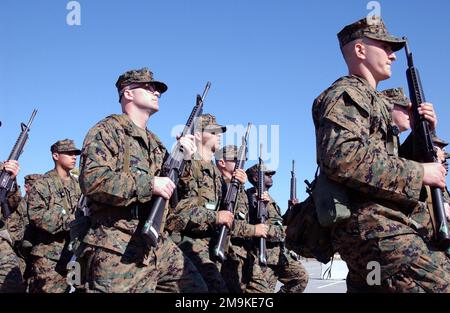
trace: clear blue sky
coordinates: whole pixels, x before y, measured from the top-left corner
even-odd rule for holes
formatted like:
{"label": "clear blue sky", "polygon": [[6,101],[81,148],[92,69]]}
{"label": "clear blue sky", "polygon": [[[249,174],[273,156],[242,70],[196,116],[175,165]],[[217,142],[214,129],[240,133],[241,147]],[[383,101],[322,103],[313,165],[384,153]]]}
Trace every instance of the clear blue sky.
{"label": "clear blue sky", "polygon": [[[126,1],[81,0],[81,26],[66,25],[67,0],[25,1],[2,0],[0,6],[0,36],[4,39],[0,53],[0,120],[4,123],[0,130],[0,159],[6,159],[19,133],[19,122],[26,122],[34,107],[39,110],[32,128],[30,139],[20,160],[21,168],[19,183],[23,185],[23,176],[32,173],[43,173],[53,167],[49,146],[58,139],[73,138],[80,147],[88,129],[105,116],[120,112],[114,82],[124,70],[146,66],[153,70],[156,78],[167,83],[170,90],[160,99],[160,112],[151,117],[148,127],[156,133],[169,148],[175,140],[171,133],[174,126],[184,123],[194,103],[196,93],[201,93],[207,80],[213,83],[205,105],[205,111],[217,115],[219,123],[245,126],[249,121],[257,126],[266,125],[269,130],[279,128],[279,162],[271,193],[285,211],[288,196],[291,159],[297,161],[298,193],[301,199],[305,198],[304,178],[312,179],[315,169],[315,143],[311,107],[314,98],[339,77],[347,73],[339,50],[336,34],[342,27],[370,13],[366,7],[369,1],[354,0],[338,1],[260,0],[133,0]],[[434,103],[440,119],[438,135],[450,140],[450,123],[443,120],[450,116],[449,102],[450,42],[449,2],[443,0],[415,1],[381,1],[381,14],[391,33],[401,36],[407,35],[421,74],[427,100]],[[381,84],[380,89],[406,85],[404,52],[400,51],[393,69],[393,78]],[[250,160],[248,166],[257,161]]]}

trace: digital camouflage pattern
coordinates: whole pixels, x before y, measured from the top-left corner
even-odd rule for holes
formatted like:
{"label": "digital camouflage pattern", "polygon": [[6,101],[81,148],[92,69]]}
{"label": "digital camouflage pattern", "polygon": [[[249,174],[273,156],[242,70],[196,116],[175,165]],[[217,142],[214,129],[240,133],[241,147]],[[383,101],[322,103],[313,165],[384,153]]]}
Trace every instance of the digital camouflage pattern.
{"label": "digital camouflage pattern", "polygon": [[364,37],[385,42],[391,45],[393,51],[397,51],[401,49],[405,46],[405,40],[394,36],[390,35],[383,21],[380,17],[376,16],[372,16],[364,18],[346,26],[337,34],[339,42],[341,48],[350,42],[354,40],[364,38]]}
{"label": "digital camouflage pattern", "polygon": [[152,198],[152,182],[154,177],[159,175],[167,151],[159,139],[152,132],[138,128],[126,114],[108,116],[90,129],[84,140],[81,159],[80,184],[82,192],[89,200],[90,219],[91,223],[89,230],[83,241],[86,245],[85,253],[83,257],[86,261],[87,282],[90,292],[152,292],[164,290],[174,292],[202,292],[207,290],[201,277],[190,262],[168,237],[167,233],[162,231],[156,248],[147,246],[140,233],[143,222],[148,216]]}
{"label": "digital camouflage pattern", "polygon": [[81,152],[76,146],[73,140],[69,139],[63,139],[65,140],[60,140],[56,142],[52,145],[50,149],[52,153],[57,152],[75,152],[78,156]]}
{"label": "digital camouflage pattern", "polygon": [[[308,275],[306,270],[300,262],[292,258],[292,253],[285,249],[285,237],[286,231],[281,214],[280,208],[271,196],[267,207],[268,217],[266,223],[269,227],[266,239],[267,259],[267,266],[261,266],[263,276],[267,282],[270,292],[274,291],[278,279],[283,285],[279,291],[286,293],[296,293],[303,292],[306,287],[308,280]],[[250,212],[250,220],[252,224],[256,224],[257,208],[256,188],[253,187],[247,190],[247,194],[249,202]],[[258,285],[258,278],[249,283],[249,290]],[[256,245],[254,245],[254,253],[257,254]]]}
{"label": "digital camouflage pattern", "polygon": [[140,84],[150,83],[153,84],[160,93],[161,94],[167,91],[168,88],[166,84],[162,82],[154,80],[153,76],[153,72],[148,69],[144,67],[145,68],[135,70],[131,70],[124,73],[119,77],[116,83],[116,87],[120,97],[126,89],[130,89]]}
{"label": "digital camouflage pattern", "polygon": [[78,201],[81,195],[80,187],[76,178],[71,175],[66,182],[61,178],[55,168],[41,176],[39,180],[35,181],[30,190],[28,196],[28,213],[32,229],[34,245],[31,251],[31,263],[29,289],[30,293],[39,292],[46,292],[57,293],[63,292],[67,289],[66,277],[67,273],[66,266],[71,256],[68,246],[70,237],[69,232],[69,223],[75,219],[75,212]]}
{"label": "digital camouflage pattern", "polygon": [[[21,219],[16,217],[17,213],[16,209],[20,200],[20,189],[16,187],[8,196],[8,203],[12,213],[8,220],[6,220],[0,215],[0,293],[19,293],[25,291],[25,285],[23,279],[23,264],[13,249],[14,243],[16,239],[14,235],[14,230],[21,226],[16,225],[17,221]],[[0,161],[0,170],[2,169],[3,165]],[[11,229],[13,230],[13,234],[11,234]]]}
{"label": "digital camouflage pattern", "polygon": [[171,208],[171,213],[168,218],[167,225],[168,229],[172,232],[171,236],[181,249],[189,258],[197,268],[208,286],[208,292],[227,292],[227,286],[221,274],[221,263],[215,257],[213,252],[217,238],[217,229],[216,224],[217,212],[222,196],[222,185],[221,174],[215,164],[211,161],[206,161],[202,160],[200,155],[195,154],[191,160],[186,162],[185,171],[179,181],[177,188],[177,192],[179,201],[175,208]]}
{"label": "digital camouflage pattern", "polygon": [[214,115],[208,114],[203,114],[199,116],[200,121],[201,131],[219,132],[223,133],[226,132],[226,127],[218,124]]}
{"label": "digital camouflage pattern", "polygon": [[[412,220],[412,214],[418,216],[424,208],[419,202],[423,178],[423,168],[419,163],[402,158],[395,154],[395,149],[389,149],[388,143],[392,135],[390,129],[392,123],[386,100],[362,78],[353,75],[340,78],[314,101],[312,111],[316,133],[317,161],[321,169],[329,178],[346,186],[350,197],[352,214],[348,221],[336,226],[332,234],[334,246],[348,265],[349,269],[347,284],[350,291],[364,291],[368,286],[364,275],[367,271],[367,261],[378,261],[381,265],[381,285],[378,290],[387,292],[392,291],[412,291],[425,290],[424,283],[435,286],[433,290],[444,290],[448,287],[449,275],[442,266],[442,260],[434,261],[444,254],[430,251],[421,235],[425,227]],[[436,279],[432,279],[428,269],[432,271]],[[409,279],[408,288],[402,281]],[[422,273],[421,267],[430,262]],[[418,271],[413,275],[411,269]]]}
{"label": "digital camouflage pattern", "polygon": [[399,87],[400,88],[395,88],[384,90],[380,93],[387,98],[389,103],[393,105],[398,105],[404,107],[408,107],[410,102],[410,101],[406,96],[404,93],[403,88]]}

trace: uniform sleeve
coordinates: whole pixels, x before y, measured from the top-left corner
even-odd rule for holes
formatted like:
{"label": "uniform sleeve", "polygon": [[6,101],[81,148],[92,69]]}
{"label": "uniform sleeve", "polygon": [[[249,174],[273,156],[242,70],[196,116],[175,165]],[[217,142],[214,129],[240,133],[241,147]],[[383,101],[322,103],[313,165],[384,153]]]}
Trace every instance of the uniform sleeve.
{"label": "uniform sleeve", "polygon": [[282,218],[280,214],[278,205],[271,200],[267,207],[268,215],[268,220],[265,222],[268,226],[267,240],[271,242],[279,242],[284,241],[285,237],[285,230],[282,224]]}
{"label": "uniform sleeve", "polygon": [[13,241],[19,241],[23,239],[26,222],[27,219],[25,218],[26,212],[26,202],[24,198],[19,202],[19,204],[17,207],[12,213],[8,220],[6,221],[8,226],[8,230],[11,236]]}
{"label": "uniform sleeve", "polygon": [[238,199],[236,207],[236,212],[234,220],[234,225],[230,233],[231,237],[238,238],[250,238],[254,237],[255,233],[255,225],[250,224],[248,221],[248,217],[249,207],[247,195],[243,189],[241,189],[238,195]]}
{"label": "uniform sleeve", "polygon": [[28,214],[31,224],[38,228],[51,234],[55,234],[59,232],[69,230],[69,223],[73,218],[69,211],[67,213],[63,207],[54,205],[54,201],[52,201],[49,186],[44,182],[36,182],[30,189],[28,197]]}
{"label": "uniform sleeve", "polygon": [[[152,186],[153,176],[147,173],[141,172],[134,173],[118,170],[117,165],[118,160],[124,158],[124,153],[118,136],[115,130],[105,125],[100,124],[90,130],[84,141],[81,160],[82,160],[79,181],[82,192],[92,200],[97,202],[114,206],[127,206],[135,202],[144,203],[150,201],[152,194]],[[116,125],[120,128],[119,124]]]}
{"label": "uniform sleeve", "polygon": [[15,182],[13,186],[13,189],[8,193],[7,197],[7,201],[11,212],[14,212],[17,208],[22,198],[21,195],[20,187],[18,186],[16,182]]}
{"label": "uniform sleeve", "polygon": [[199,197],[191,197],[182,199],[168,217],[167,220],[168,229],[172,231],[194,230],[199,231],[205,231],[212,227],[215,225],[217,212],[206,208],[203,200]]}
{"label": "uniform sleeve", "polygon": [[393,201],[415,200],[419,198],[423,177],[423,167],[419,163],[394,156],[389,156],[381,139],[369,139],[370,121],[370,108],[350,92],[345,92],[328,102],[320,121],[320,126],[317,133],[317,155],[323,171],[332,179],[358,191]]}

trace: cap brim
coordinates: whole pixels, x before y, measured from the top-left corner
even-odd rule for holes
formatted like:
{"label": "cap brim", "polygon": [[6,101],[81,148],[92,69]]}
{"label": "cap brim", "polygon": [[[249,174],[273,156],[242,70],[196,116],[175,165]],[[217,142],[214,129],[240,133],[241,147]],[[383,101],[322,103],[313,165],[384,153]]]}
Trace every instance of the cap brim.
{"label": "cap brim", "polygon": [[204,131],[214,132],[212,131],[216,132],[220,131],[222,133],[226,132],[227,129],[226,126],[218,125],[211,125],[204,128]]}
{"label": "cap brim", "polygon": [[404,39],[397,37],[389,35],[387,36],[380,36],[382,37],[372,34],[365,34],[366,37],[372,39],[380,41],[387,43],[391,46],[393,52],[399,51],[400,50],[405,46],[406,42]]}
{"label": "cap brim", "polygon": [[78,155],[82,154],[81,153],[81,150],[77,149],[73,150],[56,151],[59,153],[71,152],[75,152],[77,156]]}
{"label": "cap brim", "polygon": [[276,171],[271,170],[264,172],[270,175],[275,175],[276,173]]}
{"label": "cap brim", "polygon": [[162,82],[156,81],[151,81],[150,83],[154,84],[155,86],[155,87],[160,94],[162,94],[167,91],[168,88],[167,85]]}

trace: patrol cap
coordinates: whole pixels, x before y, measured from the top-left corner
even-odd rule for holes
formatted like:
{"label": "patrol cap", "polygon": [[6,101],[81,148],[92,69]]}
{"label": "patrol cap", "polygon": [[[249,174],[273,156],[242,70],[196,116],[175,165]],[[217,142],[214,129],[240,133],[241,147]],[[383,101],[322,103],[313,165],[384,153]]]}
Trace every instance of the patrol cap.
{"label": "patrol cap", "polygon": [[69,139],[63,139],[65,140],[60,140],[56,142],[52,145],[50,149],[52,153],[57,152],[76,152],[77,155],[81,154],[81,150],[76,147],[74,141]]}
{"label": "patrol cap", "polygon": [[24,177],[24,180],[25,184],[30,184],[39,179],[42,175],[40,174],[29,174]]}
{"label": "patrol cap", "polygon": [[357,39],[364,38],[364,37],[380,41],[387,43],[391,46],[393,51],[397,51],[401,49],[405,46],[406,41],[398,37],[393,36],[389,34],[387,29],[381,17],[377,16],[373,16],[371,17],[367,17],[357,21],[344,27],[337,35],[341,49],[347,44],[352,41]]}
{"label": "patrol cap", "polygon": [[200,118],[200,122],[201,128],[202,131],[206,131],[213,132],[213,131],[217,132],[219,131],[223,133],[226,132],[227,127],[217,124],[215,116],[210,114],[203,114],[198,118]]}
{"label": "patrol cap", "polygon": [[394,105],[398,105],[404,107],[408,107],[410,102],[408,98],[406,97],[404,93],[403,88],[399,87],[400,88],[394,88],[385,90],[381,92],[390,102],[390,103]]}
{"label": "patrol cap", "polygon": [[449,143],[449,142],[442,139],[437,136],[438,135],[433,134],[432,140],[434,144],[442,148],[447,146]]}
{"label": "patrol cap", "polygon": [[228,146],[224,146],[223,148],[216,152],[215,156],[216,160],[227,160],[232,161],[237,160],[237,159],[239,156],[239,148],[235,145],[226,145]]}
{"label": "patrol cap", "polygon": [[145,68],[134,70],[130,70],[120,75],[115,85],[117,89],[119,94],[119,98],[121,97],[125,90],[136,88],[143,84],[149,83],[153,85],[157,91],[161,94],[167,91],[168,88],[166,84],[162,82],[154,80],[152,72],[148,68],[144,67]]}
{"label": "patrol cap", "polygon": [[[247,177],[248,176],[254,176],[258,174],[258,164],[256,164],[246,170]],[[275,175],[276,173],[276,171],[267,169],[267,168],[264,164],[263,166],[263,170],[269,175]]]}

